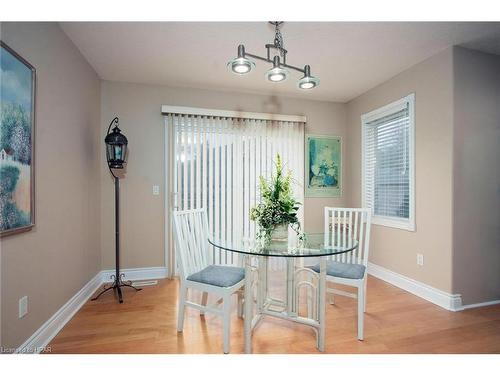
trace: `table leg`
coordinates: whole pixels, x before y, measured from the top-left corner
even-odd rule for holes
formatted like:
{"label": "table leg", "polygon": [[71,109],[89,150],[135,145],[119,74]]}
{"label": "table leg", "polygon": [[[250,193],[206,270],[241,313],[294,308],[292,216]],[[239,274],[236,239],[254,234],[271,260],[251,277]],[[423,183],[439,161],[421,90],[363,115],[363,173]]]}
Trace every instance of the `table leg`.
{"label": "table leg", "polygon": [[287,314],[293,317],[297,316],[297,309],[295,305],[295,259],[292,257],[288,257],[286,261],[287,261],[286,282],[287,282],[286,287],[286,304]]}
{"label": "table leg", "polygon": [[268,263],[268,257],[258,257],[258,275],[257,298],[257,312],[258,314],[262,313],[264,303],[266,302],[268,295],[268,285],[267,281]]}
{"label": "table leg", "polygon": [[269,261],[269,257],[264,257],[264,263],[263,265],[264,267],[262,271],[263,273],[263,284],[264,298],[264,302],[266,301],[269,295],[268,288],[269,284],[268,283],[268,273]]}
{"label": "table leg", "polygon": [[245,264],[245,279],[244,302],[244,343],[245,353],[251,354],[252,350],[252,327],[251,329],[252,321],[253,296],[252,289],[252,279],[251,256],[245,254],[244,258]]}
{"label": "table leg", "polygon": [[318,344],[318,350],[322,352],[325,350],[325,327],[326,323],[325,316],[325,308],[326,286],[326,257],[320,257],[320,265],[319,286],[318,290],[319,298],[319,309],[318,313],[319,321]]}

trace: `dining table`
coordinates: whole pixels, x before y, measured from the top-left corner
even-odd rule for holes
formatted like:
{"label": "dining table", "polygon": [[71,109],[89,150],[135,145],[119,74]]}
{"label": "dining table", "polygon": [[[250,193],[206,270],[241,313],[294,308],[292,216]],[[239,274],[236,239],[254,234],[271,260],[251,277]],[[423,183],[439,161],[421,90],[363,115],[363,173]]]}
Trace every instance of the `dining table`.
{"label": "dining table", "polygon": [[[258,324],[264,316],[270,316],[294,322],[312,327],[316,334],[316,348],[323,353],[325,349],[325,315],[326,277],[327,259],[334,259],[356,249],[359,243],[353,239],[338,242],[334,239],[329,243],[328,238],[324,233],[303,233],[299,236],[291,233],[286,240],[265,240],[256,237],[235,239],[220,238],[215,236],[209,237],[209,243],[220,250],[241,254],[245,272],[244,297],[244,343],[245,353],[252,353],[252,335]],[[276,298],[271,296],[269,287],[270,271],[269,263],[271,258],[284,258],[286,278],[284,298]],[[307,315],[299,314],[299,292],[301,288],[306,289]],[[303,265],[308,257],[311,264],[311,258],[318,258],[313,261],[319,264],[319,273],[312,267]]]}

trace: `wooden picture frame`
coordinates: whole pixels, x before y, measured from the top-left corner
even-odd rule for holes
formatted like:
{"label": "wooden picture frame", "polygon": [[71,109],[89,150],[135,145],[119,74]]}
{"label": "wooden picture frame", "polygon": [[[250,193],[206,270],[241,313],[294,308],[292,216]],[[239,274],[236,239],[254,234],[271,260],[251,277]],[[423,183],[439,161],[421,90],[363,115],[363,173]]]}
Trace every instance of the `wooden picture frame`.
{"label": "wooden picture frame", "polygon": [[26,60],[4,42],[0,40],[0,65],[2,69],[0,104],[1,108],[0,129],[0,177],[3,182],[0,186],[0,237],[19,233],[31,230],[35,224],[35,123],[36,83],[36,69]]}

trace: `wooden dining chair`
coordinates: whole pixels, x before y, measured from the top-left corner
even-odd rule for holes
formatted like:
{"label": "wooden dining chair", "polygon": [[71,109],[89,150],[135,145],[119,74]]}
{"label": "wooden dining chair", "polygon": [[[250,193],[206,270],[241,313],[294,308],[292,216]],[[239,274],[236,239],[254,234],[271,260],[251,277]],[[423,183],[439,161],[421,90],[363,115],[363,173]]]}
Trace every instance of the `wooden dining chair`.
{"label": "wooden dining chair", "polygon": [[[330,303],[334,304],[334,294],[341,295],[357,299],[358,331],[358,340],[364,340],[364,313],[366,309],[367,268],[368,264],[371,220],[371,210],[363,208],[341,208],[325,207],[324,212],[325,219],[324,224],[324,242],[325,246],[351,246],[355,241],[359,242],[357,248],[350,252],[331,256],[327,262],[327,274],[326,278],[327,284],[326,293],[330,295]],[[332,288],[330,284],[340,284],[350,286],[357,288],[356,294]],[[319,265],[310,267],[314,272],[319,272]]]}
{"label": "wooden dining chair", "polygon": [[[180,282],[177,331],[183,332],[185,306],[191,307],[200,310],[201,315],[207,312],[221,316],[223,320],[223,353],[230,353],[230,326],[231,298],[234,293],[238,293],[238,310],[241,317],[244,280],[245,273],[244,268],[224,265],[214,264],[211,247],[208,241],[209,233],[206,211],[202,209],[179,211],[173,211],[173,220],[176,245],[176,251],[180,275]],[[201,304],[187,300],[187,291],[191,288],[202,292]],[[218,297],[216,303],[210,306],[206,305],[209,293]],[[222,308],[217,307],[222,303]]]}

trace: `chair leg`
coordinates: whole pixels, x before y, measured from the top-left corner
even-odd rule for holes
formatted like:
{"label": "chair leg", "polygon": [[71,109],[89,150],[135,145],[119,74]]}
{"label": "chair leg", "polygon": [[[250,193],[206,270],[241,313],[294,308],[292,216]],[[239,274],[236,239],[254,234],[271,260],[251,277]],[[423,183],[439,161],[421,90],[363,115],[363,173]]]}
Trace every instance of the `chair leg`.
{"label": "chair leg", "polygon": [[187,292],[187,288],[183,285],[181,283],[179,290],[178,312],[177,331],[182,333],[183,329],[184,319],[185,308],[185,304]]}
{"label": "chair leg", "polygon": [[364,286],[364,307],[363,311],[366,312],[366,308],[367,294],[367,278],[365,275]]}
{"label": "chair leg", "polygon": [[[201,304],[202,306],[206,306],[207,304],[208,297],[208,293],[207,292],[203,292],[202,295]],[[201,310],[200,309],[200,314],[201,316],[205,314],[205,312]]]}
{"label": "chair leg", "polygon": [[360,284],[362,285],[358,285],[358,336],[358,340],[363,340],[364,338],[364,313],[365,301],[364,284]]}
{"label": "chair leg", "polygon": [[243,290],[240,290],[237,294],[237,315],[239,318],[243,318]]}
{"label": "chair leg", "polygon": [[230,321],[231,301],[231,297],[229,296],[225,296],[223,302],[223,348],[224,354],[228,354],[230,350]]}

